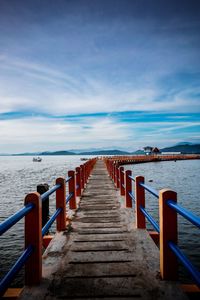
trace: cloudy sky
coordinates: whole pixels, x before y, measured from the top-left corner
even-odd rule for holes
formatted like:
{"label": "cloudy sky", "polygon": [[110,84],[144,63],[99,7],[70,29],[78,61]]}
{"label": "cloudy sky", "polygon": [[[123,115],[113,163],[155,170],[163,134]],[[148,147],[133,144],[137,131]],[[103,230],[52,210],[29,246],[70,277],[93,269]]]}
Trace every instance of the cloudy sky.
{"label": "cloudy sky", "polygon": [[13,153],[29,151],[99,148],[114,148],[135,150],[148,144],[160,147],[184,141],[200,142],[200,1],[196,0],[58,0],[0,0],[0,153]]}

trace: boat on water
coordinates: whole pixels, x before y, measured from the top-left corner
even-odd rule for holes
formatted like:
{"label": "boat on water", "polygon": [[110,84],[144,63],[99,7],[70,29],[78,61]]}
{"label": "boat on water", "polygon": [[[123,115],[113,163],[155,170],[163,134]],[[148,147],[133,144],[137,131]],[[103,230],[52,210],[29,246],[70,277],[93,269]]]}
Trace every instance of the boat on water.
{"label": "boat on water", "polygon": [[40,157],[33,157],[33,162],[41,162],[42,160],[42,158]]}
{"label": "boat on water", "polygon": [[87,161],[89,159],[87,158],[80,158],[81,161]]}

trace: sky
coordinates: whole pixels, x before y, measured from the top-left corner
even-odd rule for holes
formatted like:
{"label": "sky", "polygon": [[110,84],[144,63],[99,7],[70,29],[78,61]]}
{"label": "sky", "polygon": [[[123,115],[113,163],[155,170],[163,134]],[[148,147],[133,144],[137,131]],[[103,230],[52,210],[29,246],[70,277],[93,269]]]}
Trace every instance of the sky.
{"label": "sky", "polygon": [[0,0],[0,153],[10,153],[98,148],[134,151],[148,145],[162,147],[184,142],[200,143],[200,0],[48,0]]}

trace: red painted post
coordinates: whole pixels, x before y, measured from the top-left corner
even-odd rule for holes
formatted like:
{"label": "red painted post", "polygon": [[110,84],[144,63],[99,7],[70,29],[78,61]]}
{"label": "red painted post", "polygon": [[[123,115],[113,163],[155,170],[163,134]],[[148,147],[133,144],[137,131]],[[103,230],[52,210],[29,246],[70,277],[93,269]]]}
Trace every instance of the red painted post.
{"label": "red painted post", "polygon": [[81,168],[80,167],[76,167],[76,186],[77,184],[76,194],[77,196],[81,196]]}
{"label": "red painted post", "polygon": [[159,211],[160,233],[160,271],[162,279],[171,280],[177,280],[178,276],[178,265],[177,258],[171,250],[168,245],[168,241],[171,241],[177,244],[177,213],[173,210],[166,204],[167,200],[172,200],[177,203],[177,196],[176,192],[167,189],[163,189],[159,191]]}
{"label": "red painted post", "polygon": [[69,194],[72,193],[72,196],[69,202],[69,208],[71,209],[75,209],[77,208],[76,201],[76,188],[75,175],[75,171],[71,170],[69,171],[68,172],[68,177],[72,177],[71,178],[68,183],[69,185],[68,190],[69,188]]}
{"label": "red painted post", "polygon": [[80,165],[80,170],[81,184],[81,192],[84,188],[83,179],[83,165]]}
{"label": "red painted post", "polygon": [[117,163],[116,170],[116,176],[117,174],[116,179],[116,187],[119,188],[120,186],[120,173],[118,164]]}
{"label": "red painted post", "polygon": [[136,228],[140,228],[142,229],[146,228],[146,222],[145,217],[141,211],[140,209],[140,205],[145,208],[145,192],[144,188],[139,185],[139,183],[144,183],[144,177],[142,176],[136,176],[135,179],[135,193],[136,215]]}
{"label": "red painted post", "polygon": [[27,261],[25,265],[25,284],[30,286],[39,284],[41,282],[42,274],[42,203],[41,198],[39,193],[35,192],[28,194],[25,198],[25,205],[29,203],[33,203],[34,207],[29,214],[25,215],[25,249],[30,245],[32,245],[34,250],[32,254]]}
{"label": "red painted post", "polygon": [[132,194],[132,180],[128,177],[131,176],[132,173],[131,170],[126,170],[125,173],[125,194],[126,206],[127,208],[131,208],[132,206],[132,199],[130,195],[129,194],[130,191]]}
{"label": "red painted post", "polygon": [[120,167],[119,171],[120,173],[120,192],[121,196],[124,196],[125,195],[124,180],[124,167]]}
{"label": "red painted post", "polygon": [[57,229],[57,231],[62,231],[66,229],[66,181],[64,177],[61,177],[56,179],[56,184],[60,184],[62,186],[57,190],[56,191],[56,209],[61,208],[62,208],[62,210],[56,219]]}

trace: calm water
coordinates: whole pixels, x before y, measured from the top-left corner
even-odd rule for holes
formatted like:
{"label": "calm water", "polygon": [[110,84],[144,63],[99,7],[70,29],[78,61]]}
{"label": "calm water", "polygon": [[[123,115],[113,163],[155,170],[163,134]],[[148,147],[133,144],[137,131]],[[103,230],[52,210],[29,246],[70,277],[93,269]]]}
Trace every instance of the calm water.
{"label": "calm water", "polygon": [[[177,192],[178,196],[178,203],[187,209],[199,216],[200,216],[200,160],[189,160],[187,161],[176,161],[147,163],[143,164],[130,165],[126,165],[125,169],[131,169],[133,176],[141,175],[145,177],[145,183],[157,189],[158,190],[164,188],[169,188]],[[182,217],[178,217],[179,245],[182,250],[200,270],[200,230],[195,227]],[[148,212],[158,221],[158,199],[146,192],[146,207]],[[187,279],[187,273],[180,267],[181,278]],[[153,228],[148,223],[147,228]],[[153,182],[149,181],[153,180]]]}
{"label": "calm water", "polygon": [[[0,222],[15,212],[23,206],[24,198],[27,193],[36,190],[36,186],[41,183],[48,183],[50,187],[54,185],[56,178],[60,176],[67,176],[67,171],[81,164],[80,156],[45,156],[41,163],[32,163],[32,157],[0,157],[0,190],[1,194],[0,201]],[[133,165],[126,166],[126,169],[132,169],[134,175],[141,175],[145,176],[146,183],[158,189],[169,187],[178,192],[178,202],[186,208],[200,215],[199,199],[200,191],[200,159],[193,161],[164,162]],[[0,238],[0,277],[8,271],[13,261],[15,261],[23,250],[24,226],[22,221],[17,224]],[[199,231],[182,218],[179,219],[179,244],[184,251],[200,270],[200,252]],[[149,212],[158,220],[158,202],[156,198],[147,194],[146,206]],[[51,196],[50,207],[52,213],[55,209],[55,196]],[[18,285],[22,284],[23,270],[13,284]],[[152,179],[154,182],[147,182]]]}

